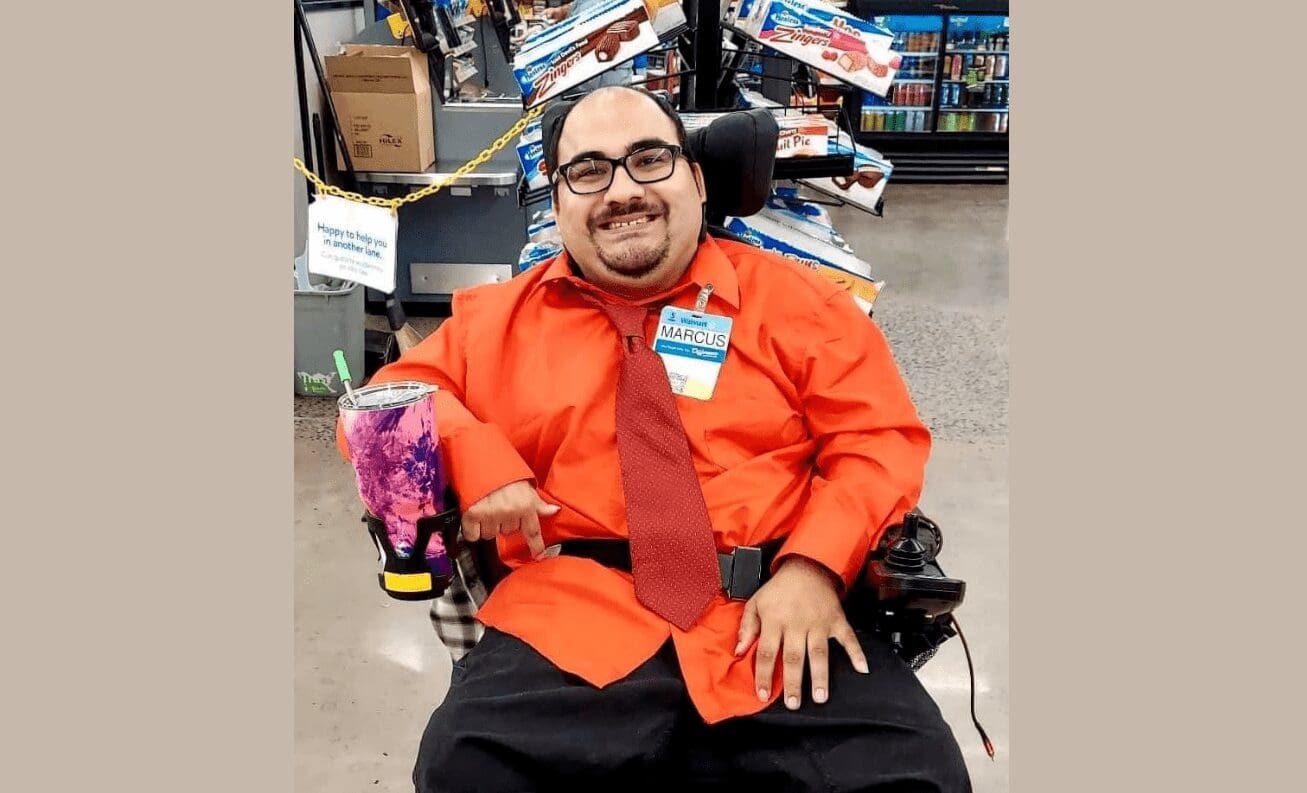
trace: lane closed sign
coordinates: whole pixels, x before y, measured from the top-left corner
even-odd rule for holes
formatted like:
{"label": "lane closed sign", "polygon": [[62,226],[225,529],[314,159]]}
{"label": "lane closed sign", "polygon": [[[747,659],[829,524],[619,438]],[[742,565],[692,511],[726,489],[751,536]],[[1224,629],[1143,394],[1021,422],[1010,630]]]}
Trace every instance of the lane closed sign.
{"label": "lane closed sign", "polygon": [[394,293],[396,276],[395,255],[397,232],[397,218],[387,208],[368,205],[332,196],[318,196],[308,208],[307,265],[311,273],[360,283],[387,294]]}

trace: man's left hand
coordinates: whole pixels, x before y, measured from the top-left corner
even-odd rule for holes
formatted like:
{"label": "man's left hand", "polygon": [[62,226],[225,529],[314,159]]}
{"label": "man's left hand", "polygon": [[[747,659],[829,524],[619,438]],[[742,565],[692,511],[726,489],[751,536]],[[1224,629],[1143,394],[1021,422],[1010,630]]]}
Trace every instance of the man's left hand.
{"label": "man's left hand", "polygon": [[746,603],[735,654],[740,656],[756,637],[758,642],[755,664],[756,690],[761,701],[769,699],[777,658],[783,659],[783,687],[785,703],[790,710],[798,709],[802,698],[801,687],[804,662],[808,658],[814,703],[827,701],[829,643],[832,638],[843,647],[858,672],[868,673],[868,666],[860,645],[845,615],[838,593],[838,585],[833,573],[815,561],[801,556],[790,556],[784,560],[773,576]]}

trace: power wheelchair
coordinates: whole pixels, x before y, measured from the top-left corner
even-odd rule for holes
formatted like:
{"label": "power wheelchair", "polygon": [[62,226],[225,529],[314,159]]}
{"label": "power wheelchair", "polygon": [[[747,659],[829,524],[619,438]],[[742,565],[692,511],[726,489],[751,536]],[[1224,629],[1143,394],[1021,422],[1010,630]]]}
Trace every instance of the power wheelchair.
{"label": "power wheelchair", "polygon": [[[965,597],[966,582],[946,576],[937,559],[944,545],[940,527],[915,508],[900,523],[886,530],[869,556],[862,576],[844,599],[850,624],[885,635],[905,664],[918,671],[950,637],[961,636],[972,680],[972,719],[991,757],[994,749],[975,715],[974,676],[970,654],[954,613]],[[510,572],[499,557],[494,541],[467,542],[460,536],[461,512],[456,508],[420,520],[413,554],[402,557],[391,549],[384,522],[367,513],[363,518],[383,563],[377,579],[388,596],[403,600],[432,600],[443,597],[446,615],[463,609],[468,612]],[[725,217],[745,217],[760,210],[771,192],[778,126],[774,116],[764,109],[731,111],[687,135],[687,147],[703,171],[706,186],[705,227],[710,236],[739,240],[723,228]],[[765,580],[769,558],[764,548],[742,548],[721,557],[722,587],[734,596],[746,597]],[[421,552],[432,536],[441,536],[451,565],[445,574],[433,573]],[[451,651],[470,649],[476,639],[467,635],[453,640],[441,633]],[[561,102],[548,110],[542,123],[546,132],[561,113]],[[393,582],[417,577],[430,585],[396,587]],[[431,617],[439,633],[442,625],[434,603]],[[447,491],[444,504],[459,504],[456,493]]]}

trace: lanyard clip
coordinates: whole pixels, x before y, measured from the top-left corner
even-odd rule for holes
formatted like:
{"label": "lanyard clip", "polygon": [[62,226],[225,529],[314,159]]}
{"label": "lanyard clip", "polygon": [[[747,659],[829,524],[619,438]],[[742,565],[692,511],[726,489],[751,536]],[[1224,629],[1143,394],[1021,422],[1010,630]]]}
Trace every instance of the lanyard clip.
{"label": "lanyard clip", "polygon": [[696,300],[694,309],[694,313],[701,314],[705,312],[709,298],[714,288],[712,283],[707,283],[700,291]]}

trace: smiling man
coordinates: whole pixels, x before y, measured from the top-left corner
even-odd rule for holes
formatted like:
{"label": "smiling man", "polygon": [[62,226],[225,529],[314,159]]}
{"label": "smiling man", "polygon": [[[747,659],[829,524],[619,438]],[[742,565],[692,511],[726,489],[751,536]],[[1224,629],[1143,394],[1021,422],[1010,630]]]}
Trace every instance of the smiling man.
{"label": "smiling man", "polygon": [[438,431],[469,539],[494,539],[511,570],[478,613],[487,633],[454,667],[449,693],[424,733],[413,778],[419,791],[642,790],[678,786],[747,790],[970,790],[958,745],[931,698],[882,638],[849,626],[842,603],[880,533],[916,504],[930,444],[882,335],[846,293],[795,262],[704,233],[702,172],[686,155],[684,130],[671,106],[637,88],[603,88],[582,98],[545,131],[545,148],[564,253],[511,281],[459,292],[449,321],[374,380],[412,379],[435,383]]}

